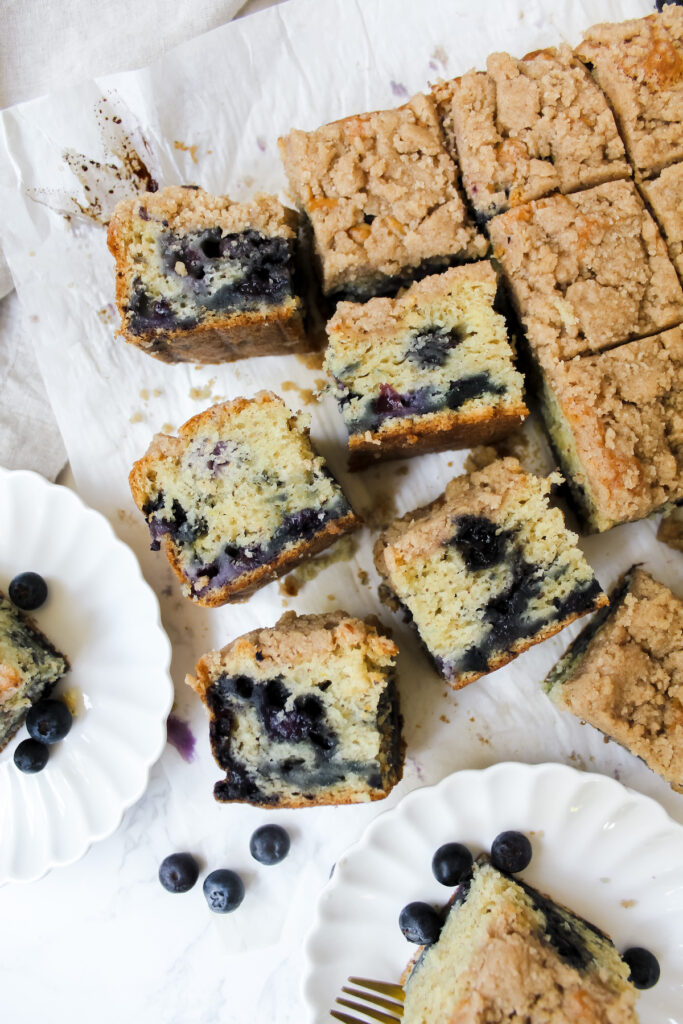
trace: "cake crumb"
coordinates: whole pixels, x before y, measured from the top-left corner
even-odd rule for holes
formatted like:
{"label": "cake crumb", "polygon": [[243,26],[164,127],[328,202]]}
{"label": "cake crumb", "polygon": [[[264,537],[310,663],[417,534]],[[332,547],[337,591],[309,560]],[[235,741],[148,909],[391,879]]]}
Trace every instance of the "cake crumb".
{"label": "cake crumb", "polygon": [[608,877],[602,877],[598,880],[602,883],[608,883],[612,880]]}
{"label": "cake crumb", "polygon": [[441,714],[443,715],[440,715],[440,721],[441,721],[446,724],[450,724],[450,720],[445,714]]}
{"label": "cake crumb", "polygon": [[174,140],[174,149],[189,153],[194,164],[198,163],[197,152],[197,144],[189,145],[177,140]]}
{"label": "cake crumb", "polygon": [[295,382],[289,380],[282,383],[282,389],[284,392],[291,391],[296,391],[301,402],[305,405],[313,404],[317,401],[316,392],[309,388],[302,387]]}
{"label": "cake crumb", "polygon": [[288,596],[293,597],[298,595],[300,584],[295,577],[293,572],[283,578],[278,584],[279,592]]}
{"label": "cake crumb", "polygon": [[147,402],[149,399],[149,392],[146,388],[142,388],[139,393],[139,397],[144,401]]}
{"label": "cake crumb", "polygon": [[369,574],[364,569],[359,569],[357,574],[359,582],[366,587],[369,583]]}
{"label": "cake crumb", "polygon": [[399,476],[406,476],[409,472],[409,467],[404,465],[405,466],[399,466],[394,469],[394,475]]}
{"label": "cake crumb", "polygon": [[386,526],[397,517],[398,513],[393,494],[379,492],[374,498],[372,506],[359,509],[361,516],[368,526],[372,528],[381,528]]}
{"label": "cake crumb", "polygon": [[621,906],[628,909],[636,905],[638,901],[634,899],[622,899],[620,902]]}
{"label": "cake crumb", "polygon": [[189,397],[195,400],[207,400],[213,398],[213,386],[215,383],[215,378],[211,378],[207,384],[199,387],[194,386],[190,388]]}
{"label": "cake crumb", "polygon": [[310,370],[322,370],[324,363],[324,355],[322,351],[315,351],[313,352],[296,354],[296,359]]}
{"label": "cake crumb", "polygon": [[164,422],[166,423],[162,424],[161,431],[168,434],[173,433],[174,429],[174,425],[168,422]]}
{"label": "cake crumb", "polygon": [[328,594],[327,596],[327,600],[333,602],[334,602],[338,599],[336,599],[336,595],[332,594]]}
{"label": "cake crumb", "polygon": [[139,410],[132,414],[129,418],[129,422],[132,424],[138,423],[144,420],[144,414]]}

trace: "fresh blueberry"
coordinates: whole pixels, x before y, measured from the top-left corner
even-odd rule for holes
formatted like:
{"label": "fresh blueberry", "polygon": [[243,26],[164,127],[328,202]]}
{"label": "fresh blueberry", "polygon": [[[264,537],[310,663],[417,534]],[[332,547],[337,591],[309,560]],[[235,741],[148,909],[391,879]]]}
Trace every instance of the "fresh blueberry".
{"label": "fresh blueberry", "polygon": [[9,586],[9,598],[19,608],[25,611],[31,611],[40,607],[47,599],[48,589],[45,580],[37,573],[28,571],[20,574],[13,578]]}
{"label": "fresh blueberry", "polygon": [[228,913],[237,909],[243,901],[244,895],[244,885],[239,875],[234,871],[227,869],[218,869],[208,875],[203,884],[203,891],[209,907],[214,913]]}
{"label": "fresh blueberry", "polygon": [[159,868],[158,876],[161,884],[169,893],[183,893],[189,891],[196,883],[199,873],[199,868],[196,860],[192,854],[184,852],[169,855],[162,862]]}
{"label": "fresh blueberry", "polygon": [[509,873],[516,873],[525,869],[531,861],[532,851],[530,842],[526,836],[516,831],[506,831],[501,833],[494,839],[491,849],[491,861],[494,867],[501,871]]}
{"label": "fresh blueberry", "polygon": [[630,980],[637,989],[648,989],[652,987],[658,982],[660,975],[660,966],[656,957],[647,949],[640,947],[631,947],[622,954],[622,958],[630,970]]}
{"label": "fresh blueberry", "polygon": [[438,939],[442,925],[441,916],[429,905],[422,902],[412,902],[403,908],[399,916],[399,927],[408,941],[421,945],[428,945],[433,943]]}
{"label": "fresh blueberry", "polygon": [[281,826],[274,824],[267,824],[256,829],[250,839],[250,851],[255,860],[265,865],[272,865],[281,862],[288,854],[290,847],[290,838],[288,832]]}
{"label": "fresh blueberry", "polygon": [[14,763],[19,770],[28,774],[32,774],[43,770],[47,763],[49,758],[49,750],[46,745],[33,739],[29,739],[21,742],[17,747],[14,753]]}
{"label": "fresh blueberry", "polygon": [[458,885],[468,877],[472,869],[473,861],[472,855],[466,847],[459,843],[448,843],[441,846],[434,855],[432,861],[432,870],[435,877],[441,884],[451,887]]}
{"label": "fresh blueberry", "polygon": [[72,714],[63,702],[56,700],[44,699],[35,704],[28,713],[26,721],[27,729],[31,738],[42,743],[50,745],[61,741],[69,733],[72,723]]}

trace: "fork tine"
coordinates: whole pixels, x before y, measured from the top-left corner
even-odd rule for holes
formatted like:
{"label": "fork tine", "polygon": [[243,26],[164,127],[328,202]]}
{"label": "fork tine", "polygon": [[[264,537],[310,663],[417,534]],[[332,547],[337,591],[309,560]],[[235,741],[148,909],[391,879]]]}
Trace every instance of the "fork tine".
{"label": "fork tine", "polygon": [[378,1006],[393,1012],[400,1017],[403,1011],[403,1004],[375,995],[370,992],[366,992],[344,986],[342,992]]}
{"label": "fork tine", "polygon": [[383,1024],[398,1024],[400,1019],[394,1016],[375,1009],[367,1005],[340,998],[335,999],[339,1005],[344,1006],[352,1010],[359,1011],[366,1016]]}
{"label": "fork tine", "polygon": [[403,1003],[405,999],[405,993],[403,987],[397,984],[356,977],[353,976],[348,979],[350,983],[391,997]]}
{"label": "fork tine", "polygon": [[342,1022],[342,1024],[367,1024],[367,1021],[362,1021],[358,1018],[336,1010],[331,1010],[330,1015],[334,1018]]}

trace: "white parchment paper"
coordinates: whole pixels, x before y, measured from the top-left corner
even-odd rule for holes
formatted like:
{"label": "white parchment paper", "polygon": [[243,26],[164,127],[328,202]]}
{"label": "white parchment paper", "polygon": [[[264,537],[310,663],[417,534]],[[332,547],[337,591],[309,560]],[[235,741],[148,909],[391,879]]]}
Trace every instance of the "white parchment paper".
{"label": "white parchment paper", "polygon": [[[243,604],[216,610],[198,609],[183,598],[162,554],[150,553],[147,528],[130,499],[126,476],[157,430],[174,428],[215,401],[270,387],[296,408],[304,405],[313,417],[312,435],[358,509],[376,523],[432,499],[462,466],[465,453],[433,455],[351,476],[345,472],[344,431],[332,399],[310,404],[307,392],[318,387],[324,374],[294,357],[256,359],[210,368],[164,365],[116,339],[113,267],[102,226],[55,211],[89,199],[62,156],[68,149],[105,163],[112,160],[110,141],[97,124],[103,96],[125,131],[147,139],[149,166],[162,185],[187,181],[240,199],[257,190],[282,191],[286,184],[276,149],[276,138],[293,127],[308,129],[350,113],[396,105],[431,82],[484,64],[487,53],[501,48],[518,55],[564,39],[574,44],[593,22],[645,15],[653,9],[646,0],[577,0],[573,3],[445,0],[299,0],[194,39],[147,70],[109,77],[3,112],[0,122],[0,232],[79,489],[85,500],[109,517],[119,535],[132,546],[161,602],[164,623],[173,644],[177,711],[199,739],[191,764],[169,747],[163,759],[174,793],[167,809],[170,835],[183,847],[201,851],[208,866],[231,866],[244,873],[251,907],[216,923],[227,948],[247,955],[268,943],[287,943],[295,986],[298,951],[314,898],[337,856],[375,814],[396,802],[409,789],[465,767],[481,767],[500,760],[560,760],[613,775],[660,800],[674,816],[683,821],[683,800],[635,759],[574,718],[557,714],[537,685],[579,628],[573,627],[456,695],[432,672],[407,627],[379,604],[371,555],[374,532],[369,528],[342,550],[348,559],[335,561],[290,596],[275,582]],[[203,708],[182,680],[201,654],[256,626],[274,623],[286,607],[308,612],[338,607],[360,615],[376,612],[393,627],[401,649],[400,684],[408,747],[405,779],[387,800],[377,805],[275,813],[213,803],[211,788],[219,773],[210,756]],[[643,561],[663,582],[676,586],[682,557],[655,541],[655,524],[644,521],[584,541],[584,549],[605,588],[633,561]],[[280,869],[258,869],[247,853],[252,827],[276,819],[292,830],[293,852]]]}

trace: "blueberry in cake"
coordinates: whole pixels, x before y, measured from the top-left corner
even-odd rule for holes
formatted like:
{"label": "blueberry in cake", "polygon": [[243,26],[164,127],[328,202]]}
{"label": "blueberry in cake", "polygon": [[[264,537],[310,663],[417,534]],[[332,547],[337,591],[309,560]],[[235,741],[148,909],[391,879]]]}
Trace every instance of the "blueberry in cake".
{"label": "blueberry in cake", "polygon": [[515,369],[504,317],[494,310],[498,278],[489,261],[482,261],[424,278],[394,298],[374,298],[364,304],[341,302],[327,326],[329,344],[326,353],[326,369],[335,382],[338,401],[349,435],[350,464],[353,468],[377,459],[392,458],[492,441],[520,424],[528,413],[522,396],[523,379]]}
{"label": "blueberry in cake", "polygon": [[48,694],[60,678],[67,672],[69,665],[67,660],[42,633],[31,619],[14,607],[7,597],[0,593],[0,750],[5,746],[23,723],[30,708]]}
{"label": "blueberry in cake", "polygon": [[637,1024],[635,987],[629,982],[629,967],[623,962],[609,937],[592,924],[523,882],[497,870],[483,857],[475,863],[471,879],[459,886],[437,941],[423,949],[406,970],[403,1024],[433,1024],[436,1020],[461,1024],[507,1021],[522,1024]]}
{"label": "blueberry in cake", "polygon": [[677,327],[651,337],[628,343],[608,351],[555,363],[547,359],[538,364],[540,404],[550,438],[577,507],[588,528],[597,533],[621,523],[639,520],[683,501],[683,438],[680,427],[683,417],[683,328]]}
{"label": "blueberry in cake", "polygon": [[202,606],[215,606],[243,598],[360,525],[341,489],[308,439],[309,417],[291,412],[277,395],[263,390],[251,399],[241,398],[214,406],[180,426],[179,437],[157,434],[143,457],[135,463],[129,478],[133,498],[147,521],[155,550],[163,543],[169,562],[182,584],[185,595]]}
{"label": "blueberry in cake", "polygon": [[628,176],[630,172],[612,112],[603,93],[566,44],[559,47],[539,50],[518,60],[503,52],[489,55],[486,72],[472,70],[458,78],[436,85],[434,92],[451,153],[456,153],[462,170],[463,185],[480,221],[512,207],[557,191],[567,193]]}
{"label": "blueberry in cake", "polygon": [[212,196],[200,188],[175,186],[119,203],[110,222],[108,244],[116,262],[116,296],[125,340],[165,362],[221,363],[244,357],[309,350],[312,346],[303,329],[302,302],[295,292],[296,213],[283,207],[274,196],[261,194],[244,203],[234,203],[226,196]]}
{"label": "blueberry in cake", "polygon": [[292,193],[312,235],[314,254],[324,295],[362,301],[373,295],[390,295],[414,278],[441,271],[453,263],[485,255],[488,243],[471,222],[457,184],[458,167],[445,148],[433,98],[418,94],[400,108],[347,117],[309,132],[294,130],[278,142]]}
{"label": "blueberry in cake", "polygon": [[380,537],[375,548],[375,563],[388,588],[408,612],[424,646],[445,679],[457,689],[509,662],[524,650],[554,634],[575,619],[608,602],[576,543],[576,535],[566,530],[560,510],[547,505],[551,486],[562,478],[555,474],[543,480],[523,471],[517,459],[507,458],[493,462],[482,470],[453,479],[440,498],[394,522]]}
{"label": "blueberry in cake", "polygon": [[264,807],[299,807],[321,804],[343,804],[383,798],[401,778],[403,759],[400,716],[394,674],[397,647],[372,620],[363,621],[339,612],[297,617],[293,612],[285,614],[274,627],[254,630],[200,659],[194,676],[186,680],[199,694],[209,711],[211,745],[216,762],[227,774],[213,789],[217,801],[244,802]]}
{"label": "blueberry in cake", "polygon": [[683,791],[683,602],[642,568],[634,566],[621,579],[610,596],[610,607],[599,612],[572,644],[544,682],[544,689],[559,708],[570,711],[625,747],[671,784],[674,789]]}

